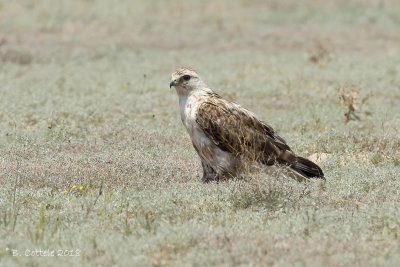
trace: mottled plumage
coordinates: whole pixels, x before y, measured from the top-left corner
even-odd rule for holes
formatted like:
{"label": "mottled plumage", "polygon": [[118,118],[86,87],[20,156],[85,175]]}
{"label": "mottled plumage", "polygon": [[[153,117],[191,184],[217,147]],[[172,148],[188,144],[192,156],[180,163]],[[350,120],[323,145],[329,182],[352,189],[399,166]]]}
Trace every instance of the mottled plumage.
{"label": "mottled plumage", "polygon": [[323,172],[316,164],[304,158],[296,156],[283,139],[268,125],[259,119],[256,115],[237,104],[224,99],[207,87],[194,70],[189,68],[180,68],[173,73],[170,87],[174,86],[179,96],[181,119],[191,138],[193,145],[201,159],[203,170],[203,181],[219,180],[232,177],[237,177],[243,172],[247,162],[257,162],[266,165],[272,165],[276,163],[289,167],[297,179],[323,178]]}

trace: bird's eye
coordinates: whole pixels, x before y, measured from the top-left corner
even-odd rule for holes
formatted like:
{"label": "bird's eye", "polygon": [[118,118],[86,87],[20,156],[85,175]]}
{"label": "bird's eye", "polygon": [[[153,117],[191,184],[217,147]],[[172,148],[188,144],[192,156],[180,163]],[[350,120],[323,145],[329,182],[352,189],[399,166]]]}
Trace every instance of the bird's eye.
{"label": "bird's eye", "polygon": [[185,75],[181,78],[185,81],[189,81],[191,77],[190,75]]}

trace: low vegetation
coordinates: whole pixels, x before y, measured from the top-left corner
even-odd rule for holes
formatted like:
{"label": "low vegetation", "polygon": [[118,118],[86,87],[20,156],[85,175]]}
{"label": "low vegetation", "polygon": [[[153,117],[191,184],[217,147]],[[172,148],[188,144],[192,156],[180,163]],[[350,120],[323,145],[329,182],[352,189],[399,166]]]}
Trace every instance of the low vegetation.
{"label": "low vegetation", "polygon": [[[0,1],[0,191],[0,265],[17,266],[118,265],[122,266],[237,265],[395,266],[400,260],[400,133],[400,67],[399,4],[395,1],[299,1],[183,1],[60,1]],[[312,157],[324,170],[326,181],[300,183],[288,178],[278,169],[262,169],[242,179],[202,185],[200,163],[180,120],[176,93],[168,87],[170,75],[179,66],[192,66],[215,91],[253,111],[275,128],[299,155]]]}

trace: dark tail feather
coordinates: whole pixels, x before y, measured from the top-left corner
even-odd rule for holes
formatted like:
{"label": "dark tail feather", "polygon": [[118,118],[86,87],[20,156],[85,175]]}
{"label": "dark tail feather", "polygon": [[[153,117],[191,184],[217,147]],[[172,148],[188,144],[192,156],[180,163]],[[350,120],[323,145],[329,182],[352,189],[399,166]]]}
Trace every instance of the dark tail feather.
{"label": "dark tail feather", "polygon": [[305,177],[305,178],[318,179],[325,179],[324,176],[322,169],[317,165],[311,161],[302,157],[300,157],[296,156],[296,158],[294,162],[289,164],[290,169]]}

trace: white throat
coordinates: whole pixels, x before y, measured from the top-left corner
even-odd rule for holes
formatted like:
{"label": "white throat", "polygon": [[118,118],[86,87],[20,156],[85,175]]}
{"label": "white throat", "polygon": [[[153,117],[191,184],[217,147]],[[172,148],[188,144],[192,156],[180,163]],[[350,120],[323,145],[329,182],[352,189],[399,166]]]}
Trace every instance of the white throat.
{"label": "white throat", "polygon": [[185,88],[179,87],[175,87],[179,100],[179,105],[180,109],[181,119],[184,120],[185,114],[185,108],[188,101],[189,95],[190,95],[190,91],[186,90]]}

